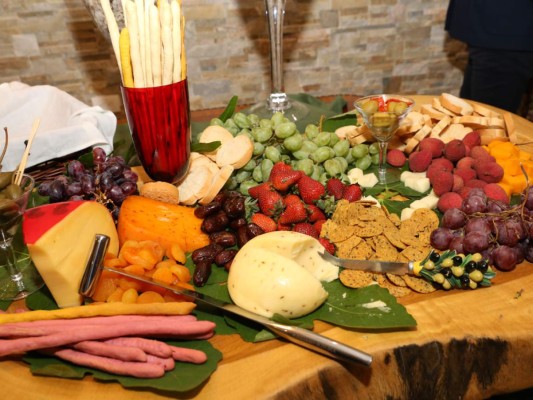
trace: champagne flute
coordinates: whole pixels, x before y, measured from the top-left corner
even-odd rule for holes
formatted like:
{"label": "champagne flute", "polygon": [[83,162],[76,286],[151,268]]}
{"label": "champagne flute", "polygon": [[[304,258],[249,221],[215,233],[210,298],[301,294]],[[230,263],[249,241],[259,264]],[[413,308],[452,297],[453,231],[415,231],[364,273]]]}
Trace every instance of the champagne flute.
{"label": "champagne flute", "polygon": [[28,175],[23,175],[20,186],[12,184],[3,190],[4,198],[0,199],[0,250],[3,254],[5,258],[5,263],[2,267],[0,282],[0,300],[18,300],[26,297],[43,286],[44,282],[29,259],[24,266],[18,264],[13,248],[13,239],[19,227],[22,220],[22,216],[26,209],[29,196],[35,185],[34,179]]}
{"label": "champagne flute", "polygon": [[400,123],[413,107],[415,102],[411,99],[403,96],[386,94],[380,94],[363,97],[354,103],[355,109],[359,112],[374,138],[378,141],[379,147],[379,155],[378,178],[380,184],[392,183],[398,180],[400,175],[399,170],[395,170],[387,169],[386,164],[387,147],[390,140],[394,135],[398,128]]}
{"label": "champagne flute", "polygon": [[294,100],[290,100],[284,89],[283,62],[283,25],[286,0],[265,0],[266,13],[268,21],[270,45],[271,79],[271,93],[268,99],[253,106],[248,111],[262,118],[269,118],[276,112],[280,112],[284,113],[285,117],[294,122],[299,121],[306,117],[309,113],[309,107],[304,103]]}

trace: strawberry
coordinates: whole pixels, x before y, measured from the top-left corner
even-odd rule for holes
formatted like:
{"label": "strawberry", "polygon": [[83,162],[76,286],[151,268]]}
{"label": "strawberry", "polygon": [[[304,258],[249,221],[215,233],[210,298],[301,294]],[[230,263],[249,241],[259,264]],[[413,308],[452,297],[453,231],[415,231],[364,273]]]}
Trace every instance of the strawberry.
{"label": "strawberry", "polygon": [[327,252],[328,252],[333,255],[335,254],[335,246],[332,242],[325,238],[318,238],[319,242],[323,245]]}
{"label": "strawberry", "polygon": [[300,179],[297,184],[300,196],[306,204],[313,204],[317,201],[324,195],[325,191],[325,187],[318,181],[311,178],[306,175],[302,175]]}
{"label": "strawberry", "polygon": [[298,202],[294,202],[287,205],[287,206],[280,216],[278,222],[282,224],[289,224],[301,222],[307,220],[307,212],[304,204],[301,200]]}
{"label": "strawberry", "polygon": [[302,175],[302,171],[292,170],[293,169],[286,171],[281,171],[277,173],[272,178],[272,173],[270,180],[274,188],[279,191],[285,192],[291,188],[291,187],[298,182]]}
{"label": "strawberry", "polygon": [[276,231],[277,229],[277,225],[275,221],[271,218],[264,214],[260,213],[254,213],[251,218],[251,222],[254,223],[260,227],[265,232],[269,232]]}
{"label": "strawberry", "polygon": [[316,230],[313,225],[312,225],[308,223],[302,222],[294,225],[292,231],[302,233],[313,237],[318,239],[319,236],[317,231]]}
{"label": "strawberry", "polygon": [[293,170],[291,166],[289,164],[285,164],[283,161],[279,161],[274,164],[270,172],[270,174],[267,181],[271,182],[275,179],[277,179],[277,176],[281,173],[285,173]]}
{"label": "strawberry", "polygon": [[287,206],[292,203],[296,202],[297,203],[301,202],[302,200],[298,195],[294,194],[288,194],[284,197],[283,201],[286,206]]}
{"label": "strawberry", "polygon": [[356,184],[349,184],[345,189],[342,198],[350,202],[354,202],[360,200],[362,196],[362,192],[360,186]]}
{"label": "strawberry", "polygon": [[319,220],[325,220],[326,218],[325,214],[324,214],[320,208],[315,205],[307,205],[308,216],[308,220],[311,224]]}
{"label": "strawberry", "polygon": [[283,224],[281,224],[278,220],[277,229],[279,231],[291,231],[292,229],[291,225]]}
{"label": "strawberry", "polygon": [[314,223],[313,226],[320,236],[320,234],[322,229],[322,225],[326,222],[325,218],[324,220],[319,220]]}
{"label": "strawberry", "polygon": [[327,181],[326,185],[326,189],[327,193],[335,198],[335,200],[339,200],[343,197],[343,193],[345,189],[346,186],[340,179],[336,178],[331,178]]}
{"label": "strawberry", "polygon": [[273,190],[272,186],[270,182],[266,182],[252,187],[248,189],[248,193],[252,198],[257,199],[258,199],[263,192],[268,192]]}
{"label": "strawberry", "polygon": [[284,208],[283,199],[281,195],[275,190],[267,191],[266,190],[259,194],[258,203],[260,211],[266,215],[272,217],[277,217]]}

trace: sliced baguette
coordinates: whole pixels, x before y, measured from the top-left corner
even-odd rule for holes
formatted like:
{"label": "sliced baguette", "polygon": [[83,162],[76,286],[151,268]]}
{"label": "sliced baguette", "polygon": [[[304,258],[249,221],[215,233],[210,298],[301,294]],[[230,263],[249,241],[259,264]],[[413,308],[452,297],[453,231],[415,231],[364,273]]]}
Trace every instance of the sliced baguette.
{"label": "sliced baguette", "polygon": [[460,98],[451,94],[447,93],[442,93],[439,98],[440,102],[442,106],[456,114],[463,115],[473,115],[474,110],[471,104]]}
{"label": "sliced baguette", "polygon": [[471,115],[467,116],[461,116],[453,118],[452,123],[457,124],[461,124],[470,127],[474,129],[482,129],[491,127],[496,128],[504,128],[505,124],[504,120],[499,118],[493,117],[484,117],[478,116]]}
{"label": "sliced baguette", "polygon": [[225,128],[221,126],[217,125],[210,125],[204,129],[204,131],[200,134],[198,139],[200,143],[209,143],[217,141],[221,142],[221,146],[215,150],[211,152],[205,153],[208,157],[214,160],[218,151],[223,144],[233,139],[233,135]]}
{"label": "sliced baguette", "polygon": [[431,105],[429,104],[423,104],[425,105],[421,105],[420,110],[421,113],[430,117],[431,119],[436,120],[440,120],[446,116],[448,115],[438,110]]}
{"label": "sliced baguette", "polygon": [[432,129],[431,128],[430,136],[438,138],[441,134],[450,124],[452,120],[450,116],[444,115],[444,116],[438,123],[434,125]]}
{"label": "sliced baguette", "polygon": [[506,131],[508,136],[513,143],[517,144],[518,140],[515,129],[515,125],[513,117],[511,113],[509,112],[504,112],[503,117],[505,124]]}
{"label": "sliced baguette", "polygon": [[486,129],[481,129],[477,131],[480,133],[481,145],[485,145],[489,144],[492,140],[509,141],[509,137],[504,129],[493,128],[490,128]]}
{"label": "sliced baguette", "polygon": [[192,191],[185,182],[178,186],[179,196],[179,203],[183,205],[193,205],[196,203],[197,199],[193,192]]}
{"label": "sliced baguette", "polygon": [[406,154],[410,154],[419,144],[419,141],[413,137],[409,139],[408,139],[403,150]]}
{"label": "sliced baguette", "polygon": [[453,117],[457,115],[444,107],[442,105],[439,99],[440,98],[434,97],[432,100],[432,105],[435,109],[444,114]]}
{"label": "sliced baguette", "polygon": [[417,131],[413,137],[415,139],[419,142],[421,141],[428,136],[429,136],[432,131],[432,129],[430,126],[426,125],[425,125],[418,131]]}
{"label": "sliced baguette", "polygon": [[209,189],[208,189],[206,194],[203,198],[199,199],[199,203],[203,205],[210,203],[224,186],[233,173],[234,169],[231,165],[226,165],[221,167],[218,174],[213,177],[210,183]]}
{"label": "sliced baguette", "polygon": [[462,140],[466,135],[468,133],[472,131],[472,129],[460,124],[450,124],[444,131],[440,136],[440,138],[445,144],[455,139]]}
{"label": "sliced baguette", "polygon": [[475,114],[477,114],[484,117],[493,117],[502,118],[501,114],[497,112],[492,110],[485,106],[481,104],[473,102],[472,105]]}

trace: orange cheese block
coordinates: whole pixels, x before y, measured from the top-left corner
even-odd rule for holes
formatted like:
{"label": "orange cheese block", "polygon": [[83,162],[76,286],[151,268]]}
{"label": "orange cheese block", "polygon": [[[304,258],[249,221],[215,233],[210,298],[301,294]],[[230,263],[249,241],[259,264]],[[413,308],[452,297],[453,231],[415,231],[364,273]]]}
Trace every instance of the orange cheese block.
{"label": "orange cheese block", "polygon": [[142,241],[147,240],[157,241],[166,249],[172,244],[178,244],[186,252],[191,252],[210,243],[209,238],[200,228],[203,220],[198,218],[194,214],[194,208],[167,203],[141,196],[129,196],[121,205],[118,223],[118,234],[121,245],[128,240]]}
{"label": "orange cheese block", "polygon": [[118,255],[118,237],[113,218],[105,206],[93,201],[68,201],[66,202],[48,204],[27,210],[23,217],[22,225],[24,240],[32,260],[52,294],[58,306],[62,308],[81,305],[83,300],[78,292],[79,287],[96,234],[105,234],[111,239],[107,252]]}

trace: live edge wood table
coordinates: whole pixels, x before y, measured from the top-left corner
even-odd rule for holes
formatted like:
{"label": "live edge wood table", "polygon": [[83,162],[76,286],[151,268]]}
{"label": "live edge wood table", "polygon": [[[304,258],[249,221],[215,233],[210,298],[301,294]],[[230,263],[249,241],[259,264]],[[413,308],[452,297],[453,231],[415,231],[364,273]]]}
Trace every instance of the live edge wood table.
{"label": "live edge wood table", "polygon": [[[211,339],[212,344],[223,353],[223,359],[215,372],[205,384],[195,392],[186,394],[181,398],[216,399],[438,399],[480,399],[533,387],[533,265],[524,263],[511,272],[497,274],[492,287],[475,290],[438,291],[429,295],[412,295],[400,300],[418,323],[416,329],[400,331],[354,331],[316,322],[315,329],[326,336],[370,353],[374,360],[370,368],[353,365],[345,365],[281,340],[273,340],[261,343],[246,343],[236,335],[226,336],[218,335]],[[82,380],[73,380],[32,376],[27,365],[16,359],[0,362],[1,397],[5,399],[111,399],[118,400],[155,399],[172,398],[167,394],[123,389],[119,384],[98,382],[89,377]],[[533,123],[514,115],[518,142],[533,140]],[[413,96],[418,104],[431,101],[429,96]],[[533,146],[524,146],[528,151],[533,152]]]}

